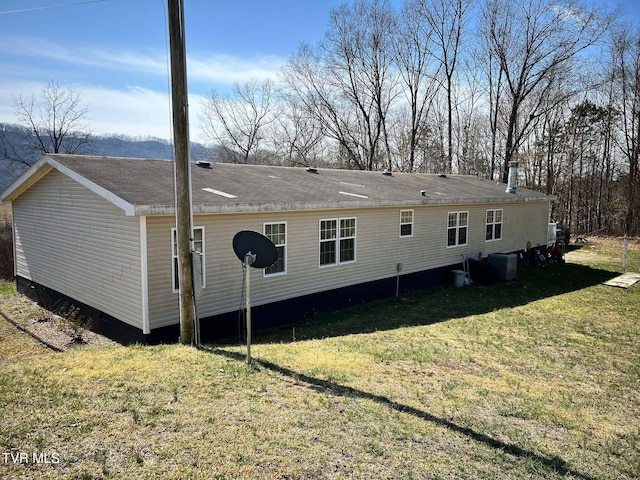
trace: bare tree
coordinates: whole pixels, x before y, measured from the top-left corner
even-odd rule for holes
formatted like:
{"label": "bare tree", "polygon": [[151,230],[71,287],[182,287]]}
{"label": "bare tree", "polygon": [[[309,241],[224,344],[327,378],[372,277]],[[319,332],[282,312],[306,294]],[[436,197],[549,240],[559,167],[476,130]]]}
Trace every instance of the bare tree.
{"label": "bare tree", "polygon": [[[351,4],[346,4],[331,12],[329,28],[324,39],[318,46],[302,45],[283,70],[283,77],[292,94],[296,96],[300,104],[322,124],[326,134],[337,142],[340,154],[345,158],[345,163],[352,168],[371,170],[383,163],[387,166],[391,164],[391,152],[387,127],[387,115],[396,94],[394,71],[392,67],[391,41],[388,34],[393,30],[394,16],[386,0],[358,0]],[[386,156],[386,162],[380,158]]]}
{"label": "bare tree", "polygon": [[57,82],[51,81],[41,90],[40,96],[23,97],[22,94],[11,97],[16,109],[18,122],[25,127],[26,136],[24,142],[25,149],[8,142],[5,136],[0,137],[0,152],[4,158],[13,163],[29,166],[42,154],[51,153],[61,153],[74,154],[83,153],[92,142],[92,138],[86,120],[88,112],[88,106],[82,104],[79,93],[70,88],[63,88]]}
{"label": "bare tree", "polygon": [[277,156],[290,166],[318,166],[322,159],[322,150],[325,135],[322,125],[292,98],[285,93],[272,126],[272,142]]}
{"label": "bare tree", "polygon": [[274,106],[274,82],[270,80],[259,81],[253,80],[242,83],[235,83],[230,93],[222,94],[213,89],[204,104],[204,112],[201,119],[205,133],[209,138],[224,148],[225,156],[224,160],[234,163],[249,163],[252,156],[258,151],[264,128],[274,120],[273,112]]}
{"label": "bare tree", "polygon": [[422,140],[420,135],[426,132],[423,127],[437,92],[438,65],[431,53],[431,30],[425,22],[421,12],[422,0],[408,0],[404,4],[398,22],[398,29],[394,39],[394,51],[395,63],[400,75],[403,91],[407,102],[408,112],[406,119],[401,123],[400,148],[402,157],[407,157],[403,165],[403,169],[410,172],[416,168],[417,154]]}
{"label": "bare tree", "polygon": [[612,45],[614,64],[613,78],[618,100],[616,106],[620,112],[621,120],[620,124],[621,136],[618,146],[625,160],[627,173],[625,184],[626,213],[624,223],[624,234],[637,234],[640,230],[640,217],[638,213],[640,206],[640,30],[633,30],[623,27],[614,32]]}
{"label": "bare tree", "polygon": [[[509,162],[514,159],[532,121],[541,114],[540,103],[545,97],[544,90],[552,88],[555,78],[568,76],[573,62],[577,60],[579,54],[599,41],[611,24],[612,17],[601,15],[598,10],[582,8],[577,0],[567,0],[560,5],[556,2],[549,0],[486,0],[480,31],[489,50],[485,53],[499,65],[499,75],[504,78],[505,97],[506,129],[505,151],[503,167],[503,182],[507,179]],[[524,109],[527,101],[531,101],[525,113]]]}
{"label": "bare tree", "polygon": [[460,69],[465,73],[465,87],[457,90],[460,97],[464,91],[464,97],[455,102],[455,109],[456,139],[453,143],[457,145],[458,174],[471,174],[488,177],[490,171],[485,142],[488,123],[486,113],[482,104],[484,92],[474,66],[464,61],[464,69]]}
{"label": "bare tree", "polygon": [[431,32],[431,53],[438,61],[441,67],[439,71],[445,77],[440,83],[446,94],[447,120],[446,138],[447,150],[447,163],[446,170],[451,172],[453,168],[454,156],[453,129],[454,102],[453,98],[455,85],[454,81],[462,45],[464,23],[471,4],[470,0],[418,0],[420,14],[428,26]]}

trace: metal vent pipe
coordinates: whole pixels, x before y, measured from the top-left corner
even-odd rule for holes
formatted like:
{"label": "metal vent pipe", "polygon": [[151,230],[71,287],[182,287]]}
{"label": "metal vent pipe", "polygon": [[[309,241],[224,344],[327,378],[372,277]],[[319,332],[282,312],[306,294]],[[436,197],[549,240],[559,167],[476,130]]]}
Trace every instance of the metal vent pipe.
{"label": "metal vent pipe", "polygon": [[516,194],[517,173],[518,163],[517,161],[511,161],[509,164],[508,185],[507,183],[506,193],[512,194]]}

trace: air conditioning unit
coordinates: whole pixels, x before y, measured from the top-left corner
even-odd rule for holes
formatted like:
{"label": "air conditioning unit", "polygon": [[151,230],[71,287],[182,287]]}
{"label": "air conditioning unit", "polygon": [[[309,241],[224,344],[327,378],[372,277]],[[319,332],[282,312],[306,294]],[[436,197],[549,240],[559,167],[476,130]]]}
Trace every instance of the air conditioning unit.
{"label": "air conditioning unit", "polygon": [[515,279],[517,275],[517,260],[518,258],[516,254],[510,254],[494,253],[488,255],[488,264],[495,276],[495,279],[499,281],[510,281]]}

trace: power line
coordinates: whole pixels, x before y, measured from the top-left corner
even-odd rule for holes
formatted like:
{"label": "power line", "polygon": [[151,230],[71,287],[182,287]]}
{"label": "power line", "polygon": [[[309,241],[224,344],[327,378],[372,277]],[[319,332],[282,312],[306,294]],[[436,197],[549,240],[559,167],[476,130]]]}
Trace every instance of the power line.
{"label": "power line", "polygon": [[7,11],[0,11],[0,15],[14,14],[18,13],[22,13],[34,11],[44,10],[58,8],[72,6],[88,4],[105,2],[109,0],[85,0],[81,1],[76,2],[57,5],[51,5],[39,7],[35,7],[24,9],[15,10]]}

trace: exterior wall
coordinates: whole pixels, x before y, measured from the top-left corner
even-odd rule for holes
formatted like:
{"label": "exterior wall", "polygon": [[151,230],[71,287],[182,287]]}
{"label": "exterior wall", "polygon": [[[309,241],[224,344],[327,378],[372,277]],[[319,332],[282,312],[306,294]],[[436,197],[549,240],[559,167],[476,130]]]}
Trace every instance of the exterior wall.
{"label": "exterior wall", "polygon": [[56,170],[53,170],[13,202],[16,263],[16,274],[82,302],[138,328],[142,328],[143,301],[141,282],[140,223],[139,217],[126,217],[121,210]]}
{"label": "exterior wall", "polygon": [[[401,275],[462,263],[462,254],[473,255],[524,250],[528,240],[533,246],[546,244],[549,202],[524,202],[499,205],[414,206],[413,236],[400,238],[400,208],[369,208],[336,210],[203,215],[194,216],[194,226],[205,228],[206,286],[198,303],[200,317],[208,317],[234,311],[241,307],[242,267],[232,248],[232,238],[239,230],[254,230],[263,233],[263,222],[287,222],[287,274],[264,277],[262,270],[251,269],[251,305],[258,305],[395,276],[398,262],[403,264]],[[147,239],[149,278],[149,316],[151,329],[178,323],[178,294],[172,292],[171,230],[174,223],[174,217],[147,217]],[[323,219],[356,217],[356,262],[323,267],[319,267],[319,220]],[[468,211],[468,245],[447,248],[447,214],[452,211]],[[503,208],[502,240],[485,242],[485,227],[486,209]]]}

